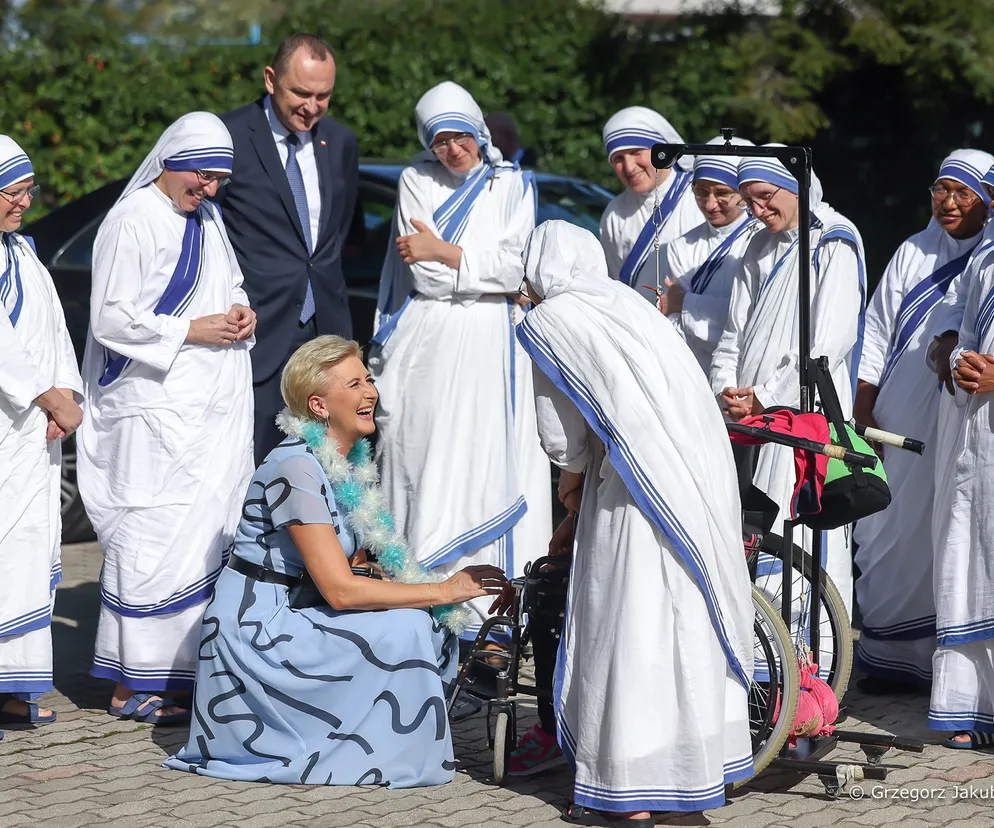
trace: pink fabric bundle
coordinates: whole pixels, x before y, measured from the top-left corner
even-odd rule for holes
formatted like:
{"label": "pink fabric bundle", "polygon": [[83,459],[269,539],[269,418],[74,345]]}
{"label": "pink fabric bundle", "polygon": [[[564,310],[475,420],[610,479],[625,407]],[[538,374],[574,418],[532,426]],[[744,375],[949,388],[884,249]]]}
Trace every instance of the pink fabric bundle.
{"label": "pink fabric bundle", "polygon": [[809,660],[807,664],[799,663],[801,679],[801,693],[791,735],[791,747],[796,743],[796,739],[831,735],[834,731],[834,725],[839,713],[838,702],[834,693],[827,683],[818,676],[818,667]]}
{"label": "pink fabric bundle", "polygon": [[[801,691],[790,739],[790,747],[795,747],[797,739],[831,735],[834,731],[834,725],[839,713],[838,701],[830,686],[818,676],[818,666],[810,662],[804,663],[799,660],[799,667],[801,682]],[[780,700],[778,696],[774,717],[774,721],[778,718],[780,710]]]}

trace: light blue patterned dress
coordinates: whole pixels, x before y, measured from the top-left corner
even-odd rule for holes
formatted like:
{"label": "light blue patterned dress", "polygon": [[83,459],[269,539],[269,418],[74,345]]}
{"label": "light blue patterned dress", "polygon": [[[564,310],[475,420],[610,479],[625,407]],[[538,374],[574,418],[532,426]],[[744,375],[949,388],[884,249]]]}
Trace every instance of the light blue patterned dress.
{"label": "light blue patterned dress", "polygon": [[[457,670],[456,639],[424,609],[338,612],[328,606],[291,610],[286,586],[257,581],[226,567],[219,578],[203,624],[189,743],[165,766],[224,779],[281,783],[379,785],[397,788],[442,784],[453,779],[455,766],[445,702]],[[328,478],[305,443],[289,438],[270,453],[251,481],[233,551],[244,560],[293,576],[303,573],[304,565],[286,527],[295,524],[332,524],[348,557],[360,546],[337,510]]]}

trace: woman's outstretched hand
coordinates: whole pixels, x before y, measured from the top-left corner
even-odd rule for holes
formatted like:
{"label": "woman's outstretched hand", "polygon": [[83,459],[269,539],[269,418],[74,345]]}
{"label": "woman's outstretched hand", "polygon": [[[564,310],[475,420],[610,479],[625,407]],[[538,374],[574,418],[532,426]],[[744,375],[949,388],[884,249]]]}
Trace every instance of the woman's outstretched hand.
{"label": "woman's outstretched hand", "polygon": [[467,566],[453,575],[439,585],[442,594],[435,605],[459,603],[486,595],[500,595],[507,584],[506,574],[499,568],[488,565]]}

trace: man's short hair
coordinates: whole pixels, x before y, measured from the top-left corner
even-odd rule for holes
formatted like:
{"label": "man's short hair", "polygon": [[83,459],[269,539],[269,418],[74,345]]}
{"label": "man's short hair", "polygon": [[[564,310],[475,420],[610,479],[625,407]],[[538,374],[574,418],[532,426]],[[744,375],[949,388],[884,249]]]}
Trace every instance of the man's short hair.
{"label": "man's short hair", "polygon": [[277,78],[286,73],[289,69],[290,62],[294,54],[301,48],[306,48],[311,58],[315,60],[324,61],[335,56],[330,45],[320,37],[307,33],[295,33],[286,37],[279,46],[275,54],[271,65]]}

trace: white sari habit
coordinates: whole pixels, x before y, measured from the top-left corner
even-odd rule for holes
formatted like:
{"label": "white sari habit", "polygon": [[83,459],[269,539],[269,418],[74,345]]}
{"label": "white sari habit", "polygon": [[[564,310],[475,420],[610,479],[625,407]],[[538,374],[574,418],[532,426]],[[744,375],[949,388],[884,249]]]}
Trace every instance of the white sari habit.
{"label": "white sari habit", "polygon": [[[412,221],[422,221],[432,232],[463,250],[458,270],[432,260],[405,265],[391,243],[381,277],[377,327],[368,364],[379,388],[377,457],[383,488],[396,522],[420,561],[445,575],[469,565],[490,564],[505,570],[509,577],[522,575],[526,564],[546,553],[551,532],[551,469],[538,441],[530,362],[513,335],[524,311],[506,294],[516,294],[523,277],[521,250],[535,223],[536,198],[532,176],[503,161],[491,143],[480,111],[465,89],[446,82],[425,93],[416,110],[421,140],[427,148],[437,133],[458,130],[474,133],[484,155],[478,165],[463,176],[452,172],[437,160],[426,158],[405,169],[400,178],[392,238],[416,233]],[[462,637],[474,638],[492,602],[484,598],[468,603],[476,618]]]}
{"label": "white sari habit", "polygon": [[589,232],[552,220],[533,232],[526,253],[527,279],[543,301],[526,315],[517,335],[534,361],[540,436],[548,455],[560,468],[586,474],[577,522],[567,609],[555,675],[554,692],[560,745],[575,771],[574,802],[601,811],[702,811],[724,803],[724,786],[753,774],[746,689],[753,674],[753,613],[750,585],[742,543],[740,505],[729,439],[700,369],[673,327],[652,307],[609,276],[596,239]]}
{"label": "white sari habit", "polygon": [[[0,693],[31,701],[52,689],[52,650],[51,625],[56,586],[61,579],[61,440],[47,441],[48,414],[33,400],[53,387],[72,390],[79,402],[83,388],[60,300],[48,272],[38,259],[29,240],[13,232],[1,232],[0,237],[0,504],[0,642]],[[27,157],[9,137],[0,135],[0,189],[5,189],[34,174]]]}
{"label": "white sari habit", "polygon": [[95,240],[90,325],[83,370],[87,407],[79,439],[79,480],[86,507],[105,557],[101,577],[101,605],[92,675],[116,681],[135,691],[189,691],[193,685],[202,613],[228,555],[251,474],[253,405],[248,339],[222,348],[185,342],[192,319],[228,312],[233,304],[248,305],[240,270],[216,206],[205,200],[191,213],[182,212],[152,181],[177,157],[191,169],[230,170],[231,140],[219,119],[206,113],[191,113],[170,126],[102,225]]}

